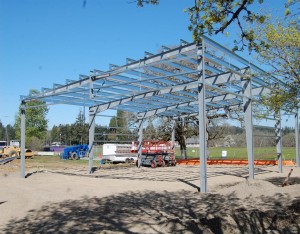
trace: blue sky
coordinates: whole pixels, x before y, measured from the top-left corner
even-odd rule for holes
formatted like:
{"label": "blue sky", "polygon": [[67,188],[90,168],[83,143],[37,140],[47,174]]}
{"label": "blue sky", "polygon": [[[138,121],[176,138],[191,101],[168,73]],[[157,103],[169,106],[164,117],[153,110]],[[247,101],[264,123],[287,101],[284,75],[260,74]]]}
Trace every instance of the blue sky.
{"label": "blue sky", "polygon": [[[78,79],[80,73],[88,75],[91,69],[107,70],[110,63],[120,65],[124,64],[127,57],[137,59],[143,57],[144,51],[157,52],[161,45],[178,45],[180,39],[192,41],[191,33],[187,29],[189,22],[189,15],[184,13],[183,9],[193,4],[194,0],[161,0],[160,6],[147,6],[139,9],[131,0],[7,0],[0,0],[0,77],[1,85],[0,120],[5,124],[13,124],[20,102],[20,95],[27,95],[30,89],[52,88],[53,83],[64,84],[66,79]],[[81,108],[76,106],[64,106],[51,106],[48,116],[50,129],[53,125],[70,123],[74,122]],[[230,48],[235,33],[233,28],[230,32],[231,37],[220,36],[212,38]],[[276,8],[285,1],[277,1],[267,0],[264,6]],[[101,124],[107,124],[108,119],[106,118],[96,123]],[[289,125],[293,126],[293,122]]]}

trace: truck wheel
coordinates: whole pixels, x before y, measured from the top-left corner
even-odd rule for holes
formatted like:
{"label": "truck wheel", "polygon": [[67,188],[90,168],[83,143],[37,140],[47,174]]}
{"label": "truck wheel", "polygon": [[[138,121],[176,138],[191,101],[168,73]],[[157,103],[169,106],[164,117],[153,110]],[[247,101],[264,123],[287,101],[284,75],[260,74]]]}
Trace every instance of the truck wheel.
{"label": "truck wheel", "polygon": [[154,159],[151,163],[151,167],[154,168],[158,167],[157,166],[156,160],[155,162]]}
{"label": "truck wheel", "polygon": [[13,150],[12,150],[8,153],[9,157],[11,157],[18,156],[18,155],[17,151]]}
{"label": "truck wheel", "polygon": [[76,152],[73,152],[71,155],[72,160],[78,160],[79,158]]}
{"label": "truck wheel", "polygon": [[128,158],[126,158],[125,161],[125,163],[129,164],[130,163],[130,159]]}

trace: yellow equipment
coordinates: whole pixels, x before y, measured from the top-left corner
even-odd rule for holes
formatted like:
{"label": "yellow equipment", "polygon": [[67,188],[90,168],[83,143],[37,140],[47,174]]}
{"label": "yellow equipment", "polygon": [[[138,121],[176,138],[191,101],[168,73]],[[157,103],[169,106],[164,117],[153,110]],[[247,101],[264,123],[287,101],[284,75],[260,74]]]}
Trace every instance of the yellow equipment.
{"label": "yellow equipment", "polygon": [[[19,158],[21,153],[21,149],[19,147],[15,146],[5,146],[0,148],[0,158],[13,157],[17,156]],[[33,158],[33,152],[29,149],[25,149],[25,158]]]}

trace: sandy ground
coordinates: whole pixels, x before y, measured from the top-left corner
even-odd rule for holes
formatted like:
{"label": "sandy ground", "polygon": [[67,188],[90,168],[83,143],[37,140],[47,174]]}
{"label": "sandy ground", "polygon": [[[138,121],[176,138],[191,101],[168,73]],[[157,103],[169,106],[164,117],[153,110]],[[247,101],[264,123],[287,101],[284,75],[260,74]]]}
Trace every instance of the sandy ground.
{"label": "sandy ground", "polygon": [[[247,180],[248,171],[246,167],[208,166],[208,193],[199,193],[199,167],[193,166],[182,166],[159,168],[112,167],[98,168],[93,174],[89,175],[85,166],[78,168],[31,168],[27,169],[27,179],[22,179],[17,165],[13,164],[0,165],[0,233],[7,233],[176,233],[300,233],[300,168],[292,167],[285,167],[282,174],[277,172],[278,167],[255,167],[255,181]],[[291,169],[293,170],[288,186],[280,186]]]}

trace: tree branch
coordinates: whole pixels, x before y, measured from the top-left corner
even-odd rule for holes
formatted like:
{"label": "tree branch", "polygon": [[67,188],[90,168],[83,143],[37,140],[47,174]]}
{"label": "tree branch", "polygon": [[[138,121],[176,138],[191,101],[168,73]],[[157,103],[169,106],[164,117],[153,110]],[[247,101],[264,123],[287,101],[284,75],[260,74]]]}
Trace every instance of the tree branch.
{"label": "tree branch", "polygon": [[241,5],[237,10],[232,16],[230,20],[224,25],[217,30],[216,30],[215,34],[219,34],[217,33],[221,32],[223,33],[226,28],[236,19],[238,19],[238,17],[241,11],[243,10],[247,3],[247,0],[243,0],[242,4]]}

